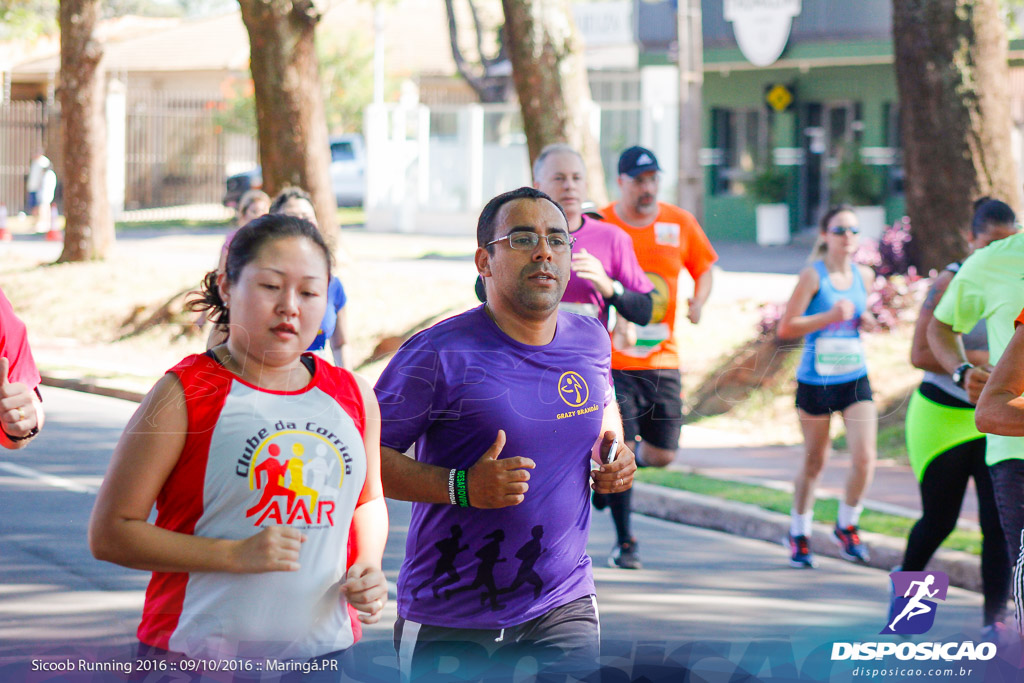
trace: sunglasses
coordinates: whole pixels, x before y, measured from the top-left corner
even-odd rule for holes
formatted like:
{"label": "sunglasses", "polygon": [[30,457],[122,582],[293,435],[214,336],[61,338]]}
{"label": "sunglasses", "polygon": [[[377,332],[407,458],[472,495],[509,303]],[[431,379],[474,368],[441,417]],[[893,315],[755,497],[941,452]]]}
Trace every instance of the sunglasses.
{"label": "sunglasses", "polygon": [[857,235],[860,231],[859,227],[855,226],[851,226],[847,227],[843,226],[833,226],[828,229],[828,232],[833,235],[844,235],[848,232],[853,235]]}

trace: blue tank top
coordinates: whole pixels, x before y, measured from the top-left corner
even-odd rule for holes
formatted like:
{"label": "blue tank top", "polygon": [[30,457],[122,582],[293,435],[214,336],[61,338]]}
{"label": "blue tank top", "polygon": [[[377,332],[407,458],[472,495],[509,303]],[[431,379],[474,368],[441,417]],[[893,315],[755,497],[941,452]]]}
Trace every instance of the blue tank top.
{"label": "blue tank top", "polygon": [[796,375],[799,382],[820,386],[840,384],[857,380],[867,374],[864,353],[859,334],[859,321],[867,306],[867,291],[858,268],[855,264],[852,268],[853,281],[849,289],[839,290],[833,286],[824,262],[820,260],[812,263],[819,276],[819,288],[803,314],[808,316],[829,311],[840,299],[847,299],[854,304],[855,314],[852,319],[830,324],[824,328],[806,335],[802,358]]}

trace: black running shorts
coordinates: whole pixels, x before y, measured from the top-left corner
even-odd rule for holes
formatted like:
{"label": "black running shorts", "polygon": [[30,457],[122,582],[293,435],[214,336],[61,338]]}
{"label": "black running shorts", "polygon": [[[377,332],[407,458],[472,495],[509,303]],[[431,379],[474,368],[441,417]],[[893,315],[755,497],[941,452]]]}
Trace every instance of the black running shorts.
{"label": "black running shorts", "polygon": [[806,384],[799,381],[796,393],[796,407],[811,415],[826,415],[836,412],[840,413],[855,403],[873,401],[869,377],[865,375],[859,379],[839,384],[822,386]]}
{"label": "black running shorts", "polygon": [[638,436],[654,447],[674,450],[678,448],[682,425],[682,392],[680,371],[673,369],[656,369],[652,370],[612,370],[616,396],[621,411],[625,440],[630,444]]}

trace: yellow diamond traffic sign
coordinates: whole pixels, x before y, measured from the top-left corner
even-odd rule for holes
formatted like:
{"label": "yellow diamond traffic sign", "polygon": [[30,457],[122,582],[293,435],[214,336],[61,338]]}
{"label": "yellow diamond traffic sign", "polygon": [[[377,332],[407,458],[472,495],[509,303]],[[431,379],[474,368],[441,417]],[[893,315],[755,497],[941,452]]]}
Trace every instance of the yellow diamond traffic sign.
{"label": "yellow diamond traffic sign", "polygon": [[788,110],[794,101],[794,96],[790,89],[786,86],[782,84],[775,84],[769,88],[765,96],[766,103],[775,110],[781,112]]}

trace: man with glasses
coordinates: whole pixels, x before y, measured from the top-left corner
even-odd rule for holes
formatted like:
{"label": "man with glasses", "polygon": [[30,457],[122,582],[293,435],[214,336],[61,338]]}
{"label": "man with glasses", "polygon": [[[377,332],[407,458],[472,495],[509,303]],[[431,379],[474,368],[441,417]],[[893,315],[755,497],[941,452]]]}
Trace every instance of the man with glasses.
{"label": "man with glasses", "polygon": [[[574,243],[569,281],[562,298],[560,309],[597,318],[607,325],[613,325],[616,318],[609,316],[613,311],[630,322],[642,325],[649,323],[653,308],[652,293],[653,287],[637,261],[632,242],[622,230],[601,220],[597,213],[584,213],[583,204],[587,197],[586,172],[582,158],[574,148],[561,142],[545,146],[533,163],[534,186],[554,199],[564,211]],[[482,278],[478,277],[475,289],[480,301],[486,300]]]}
{"label": "man with glasses", "polygon": [[[579,676],[594,670],[599,652],[599,631],[590,561],[585,548],[589,530],[589,487],[607,494],[629,489],[635,469],[632,452],[617,442],[621,427],[611,389],[609,334],[597,319],[559,311],[558,306],[569,278],[572,240],[564,212],[545,194],[533,188],[522,188],[491,199],[478,221],[475,262],[486,287],[487,303],[416,334],[398,351],[376,385],[382,416],[382,477],[387,497],[414,502],[404,562],[399,575],[395,643],[403,679],[506,678],[522,657],[533,656],[542,670]],[[456,658],[461,673],[440,675],[446,658]],[[614,448],[614,462],[598,465]],[[402,455],[415,443],[415,459]],[[449,540],[458,526],[457,543]]]}
{"label": "man with glasses", "polygon": [[[613,334],[612,367],[616,395],[622,414],[625,438],[632,447],[637,442],[637,465],[663,467],[675,460],[682,426],[682,406],[680,360],[674,335],[679,276],[684,267],[695,282],[694,294],[688,301],[688,320],[697,325],[712,286],[712,266],[718,256],[694,217],[683,209],[657,201],[661,169],[653,152],[635,145],[622,152],[618,164],[618,183],[622,198],[601,211],[606,221],[620,227],[632,240],[639,263],[655,287],[653,312],[650,323]],[[641,568],[638,546],[630,528],[631,494],[627,491],[605,497],[595,494],[594,503],[597,508],[610,507],[618,542],[609,559],[609,565],[630,569]]]}

